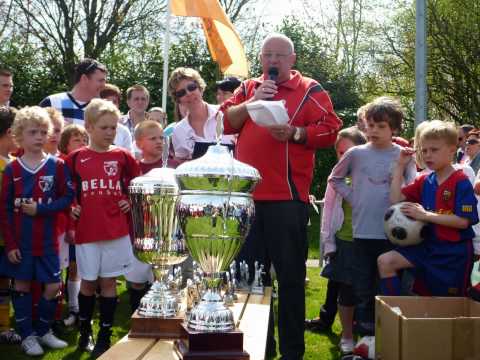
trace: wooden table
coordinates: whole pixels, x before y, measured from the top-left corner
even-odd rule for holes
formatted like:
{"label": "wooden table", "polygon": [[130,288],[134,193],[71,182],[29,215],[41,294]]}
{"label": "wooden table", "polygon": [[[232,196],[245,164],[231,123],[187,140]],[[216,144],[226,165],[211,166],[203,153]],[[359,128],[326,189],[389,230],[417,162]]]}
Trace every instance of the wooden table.
{"label": "wooden table", "polygon": [[[265,353],[270,307],[272,288],[266,287],[264,295],[260,295],[241,293],[237,294],[239,298],[232,308],[237,326],[244,334],[244,348],[249,354],[251,360],[261,360],[265,358]],[[179,359],[175,352],[173,342],[169,340],[160,340],[152,338],[133,338],[124,337],[98,359],[104,360],[177,360]]]}

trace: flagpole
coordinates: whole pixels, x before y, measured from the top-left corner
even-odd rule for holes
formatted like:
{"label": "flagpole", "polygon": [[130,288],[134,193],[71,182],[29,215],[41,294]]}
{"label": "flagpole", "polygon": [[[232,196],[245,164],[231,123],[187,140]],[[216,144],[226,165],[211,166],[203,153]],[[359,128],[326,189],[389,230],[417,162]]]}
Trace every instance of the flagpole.
{"label": "flagpole", "polygon": [[166,107],[167,97],[167,84],[168,76],[169,56],[169,52],[170,30],[170,19],[171,15],[170,2],[172,0],[167,0],[166,28],[163,50],[163,74],[162,97],[162,108],[166,113],[167,109]]}

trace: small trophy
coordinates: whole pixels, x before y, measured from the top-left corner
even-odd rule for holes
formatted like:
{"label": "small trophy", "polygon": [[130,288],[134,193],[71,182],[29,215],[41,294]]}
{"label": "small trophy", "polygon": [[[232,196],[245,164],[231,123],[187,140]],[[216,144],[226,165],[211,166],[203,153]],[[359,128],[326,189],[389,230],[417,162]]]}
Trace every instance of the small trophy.
{"label": "small trophy", "polygon": [[239,264],[240,274],[240,282],[239,280],[238,288],[244,290],[250,290],[249,279],[249,269],[248,265],[245,261],[241,261]]}
{"label": "small trophy", "polygon": [[233,283],[234,279],[232,278],[231,277],[229,272],[225,272],[226,278],[226,289],[224,295],[224,304],[227,306],[233,306],[234,304],[234,294]]}
{"label": "small trophy", "polygon": [[255,261],[255,274],[251,289],[251,293],[256,294],[263,295],[264,293],[263,276],[265,273],[263,264],[259,265],[258,261]]}

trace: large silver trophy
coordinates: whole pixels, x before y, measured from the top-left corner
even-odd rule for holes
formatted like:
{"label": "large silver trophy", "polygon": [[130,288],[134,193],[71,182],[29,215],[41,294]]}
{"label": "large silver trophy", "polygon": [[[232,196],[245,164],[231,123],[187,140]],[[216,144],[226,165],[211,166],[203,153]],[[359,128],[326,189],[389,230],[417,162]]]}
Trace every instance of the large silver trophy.
{"label": "large silver trophy", "polygon": [[254,168],[234,159],[227,147],[217,144],[209,147],[206,154],[200,158],[180,165],[175,172],[180,188],[180,197],[177,207],[179,224],[184,234],[187,246],[193,259],[198,263],[205,274],[205,283],[206,289],[199,304],[191,310],[187,324],[188,328],[195,331],[219,332],[233,330],[235,326],[232,311],[225,306],[220,293],[220,287],[222,280],[221,273],[227,270],[230,264],[240,250],[248,233],[254,214],[254,205],[251,193],[260,178],[258,171]]}
{"label": "large silver trophy", "polygon": [[146,174],[132,180],[129,187],[129,194],[132,206],[132,212],[134,232],[134,240],[133,247],[135,255],[139,260],[152,265],[155,278],[155,281],[150,290],[142,299],[138,310],[139,314],[146,317],[171,317],[177,314],[179,307],[176,295],[171,293],[167,283],[168,273],[171,266],[179,264],[185,260],[188,254],[182,237],[173,236],[177,227],[176,208],[179,193],[179,189],[173,170],[165,166],[167,161],[165,153],[168,149],[168,141],[165,146],[163,168],[153,169]]}

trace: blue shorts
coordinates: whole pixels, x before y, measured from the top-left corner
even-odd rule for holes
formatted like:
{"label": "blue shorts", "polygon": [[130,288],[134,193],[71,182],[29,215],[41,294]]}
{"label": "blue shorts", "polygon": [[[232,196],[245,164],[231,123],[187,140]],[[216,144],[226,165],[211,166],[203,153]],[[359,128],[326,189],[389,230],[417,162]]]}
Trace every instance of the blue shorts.
{"label": "blue shorts", "polygon": [[15,279],[28,281],[33,280],[44,283],[56,283],[61,281],[61,274],[59,256],[55,254],[55,255],[32,256],[31,254],[22,252],[22,261],[18,264],[11,263],[5,255],[1,260],[0,268],[5,275],[11,278]]}
{"label": "blue shorts", "polygon": [[75,245],[73,244],[69,244],[69,262],[76,262],[76,258]]}
{"label": "blue shorts", "polygon": [[394,249],[414,265],[413,272],[416,280],[420,282],[424,286],[432,296],[465,296],[468,287],[473,260],[473,250],[472,241],[468,240],[459,242],[450,242],[428,239],[418,245],[405,247],[401,247]]}

